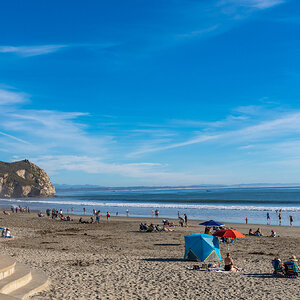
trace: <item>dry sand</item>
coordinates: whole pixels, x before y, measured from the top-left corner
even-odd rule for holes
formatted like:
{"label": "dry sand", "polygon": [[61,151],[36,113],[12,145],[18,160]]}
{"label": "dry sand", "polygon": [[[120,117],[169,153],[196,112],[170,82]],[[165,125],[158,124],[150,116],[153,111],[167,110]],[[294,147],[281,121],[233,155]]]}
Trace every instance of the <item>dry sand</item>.
{"label": "dry sand", "polygon": [[[271,261],[278,253],[283,261],[293,255],[300,257],[300,227],[287,227],[234,224],[226,224],[246,234],[251,226],[254,230],[259,226],[265,234],[269,235],[272,228],[281,236],[276,238],[266,237],[248,237],[239,240],[229,248],[237,266],[242,267],[245,271],[237,273],[224,273],[206,272],[186,269],[196,263],[184,261],[184,235],[203,232],[203,227],[197,225],[200,221],[192,221],[187,228],[176,227],[175,232],[145,233],[138,231],[141,219],[131,218],[112,218],[108,224],[103,216],[100,224],[78,224],[79,216],[75,216],[73,222],[64,222],[43,218],[38,218],[36,213],[13,214],[8,216],[0,214],[0,226],[10,227],[12,234],[17,237],[11,240],[1,239],[1,254],[11,255],[18,261],[43,270],[51,279],[51,284],[48,290],[34,296],[33,299],[142,299],[300,299],[300,279],[273,278]],[[227,250],[227,246],[220,245],[223,258]],[[149,223],[152,219],[142,219]],[[90,217],[84,217],[87,221]]]}

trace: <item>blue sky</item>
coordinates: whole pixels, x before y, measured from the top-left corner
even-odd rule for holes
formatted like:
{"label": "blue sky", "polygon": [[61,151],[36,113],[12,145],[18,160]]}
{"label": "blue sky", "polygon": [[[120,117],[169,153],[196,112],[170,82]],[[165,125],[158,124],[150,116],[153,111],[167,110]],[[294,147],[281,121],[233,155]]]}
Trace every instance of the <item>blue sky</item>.
{"label": "blue sky", "polygon": [[0,161],[11,161],[28,158],[45,169],[54,183],[81,184],[96,184],[108,186],[267,183],[300,183],[300,38],[300,2],[293,0],[219,0],[199,1],[193,0],[153,1],[70,1],[21,1],[14,0],[0,2]]}

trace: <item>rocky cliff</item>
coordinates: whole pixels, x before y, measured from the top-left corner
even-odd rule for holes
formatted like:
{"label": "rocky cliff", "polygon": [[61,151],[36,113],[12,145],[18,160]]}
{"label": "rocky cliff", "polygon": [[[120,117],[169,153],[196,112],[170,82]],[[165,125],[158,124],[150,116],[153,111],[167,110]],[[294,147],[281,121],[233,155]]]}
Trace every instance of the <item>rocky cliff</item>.
{"label": "rocky cliff", "polygon": [[0,197],[4,197],[8,198],[13,197],[19,198],[24,197],[43,197],[52,196],[55,192],[55,187],[51,183],[47,173],[36,165],[25,159],[21,161],[11,163],[1,162],[0,160]]}

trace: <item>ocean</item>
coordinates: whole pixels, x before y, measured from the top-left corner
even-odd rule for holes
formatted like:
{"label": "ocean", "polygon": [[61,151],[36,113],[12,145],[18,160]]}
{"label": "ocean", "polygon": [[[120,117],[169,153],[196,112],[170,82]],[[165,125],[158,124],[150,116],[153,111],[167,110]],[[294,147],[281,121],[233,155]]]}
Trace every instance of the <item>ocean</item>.
{"label": "ocean", "polygon": [[126,216],[126,210],[129,209],[129,216],[136,217],[152,217],[152,211],[159,210],[159,219],[168,218],[177,218],[179,210],[180,215],[187,214],[189,219],[200,220],[208,220],[213,219],[221,222],[225,222],[245,223],[246,216],[249,224],[266,224],[266,215],[268,211],[271,219],[271,224],[278,225],[278,217],[276,210],[282,209],[282,225],[289,225],[289,216],[292,215],[294,220],[294,225],[300,226],[300,187],[292,188],[214,188],[210,189],[194,188],[107,188],[75,189],[58,189],[55,197],[45,198],[10,199],[1,199],[0,206],[8,208],[12,205],[28,206],[33,210],[44,210],[50,208],[63,209],[64,214],[71,213],[72,208],[74,214],[82,214],[85,207],[87,215],[91,215],[93,209],[100,210],[104,216],[108,210],[113,217],[117,214],[120,216]]}

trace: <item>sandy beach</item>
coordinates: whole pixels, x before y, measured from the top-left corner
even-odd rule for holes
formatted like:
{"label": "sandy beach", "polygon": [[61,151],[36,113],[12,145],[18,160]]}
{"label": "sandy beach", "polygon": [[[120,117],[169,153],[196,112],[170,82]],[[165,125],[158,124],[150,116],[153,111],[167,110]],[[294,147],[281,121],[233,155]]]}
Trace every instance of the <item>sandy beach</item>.
{"label": "sandy beach", "polygon": [[[203,232],[204,228],[198,225],[199,221],[190,221],[188,227],[176,227],[175,232],[155,232],[151,233],[139,232],[140,221],[160,223],[162,220],[112,217],[109,223],[104,216],[99,224],[78,224],[79,216],[72,216],[75,220],[67,222],[38,217],[35,212],[6,215],[0,214],[0,225],[11,228],[14,239],[1,239],[1,254],[13,256],[15,260],[27,264],[32,268],[42,269],[52,280],[48,290],[36,295],[31,299],[300,299],[300,279],[273,278],[271,261],[277,254],[284,262],[292,255],[300,256],[300,227],[284,227],[263,225],[226,224],[226,226],[234,228],[246,234],[250,228],[255,230],[260,227],[264,235],[269,235],[273,228],[280,237],[248,237],[239,240],[229,247],[235,264],[244,270],[238,273],[221,273],[192,270],[187,269],[196,263],[184,261],[184,235]],[[227,251],[227,247],[223,243],[220,247],[223,259]],[[89,220],[90,216],[84,216],[83,219]]]}

